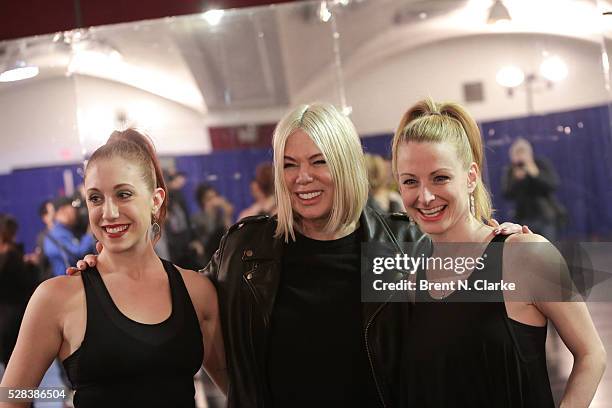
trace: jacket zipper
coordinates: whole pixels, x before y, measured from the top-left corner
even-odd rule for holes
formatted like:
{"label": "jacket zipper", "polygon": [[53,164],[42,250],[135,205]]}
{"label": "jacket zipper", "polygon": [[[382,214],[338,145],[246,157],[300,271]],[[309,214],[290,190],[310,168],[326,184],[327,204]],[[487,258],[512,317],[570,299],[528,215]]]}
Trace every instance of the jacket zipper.
{"label": "jacket zipper", "polygon": [[387,408],[381,389],[378,379],[376,375],[374,365],[370,348],[368,340],[368,331],[374,320],[378,314],[386,304],[381,304],[377,309],[368,322],[366,326],[364,335],[366,350],[372,373],[378,394],[380,400],[383,408]]}
{"label": "jacket zipper", "polygon": [[[247,284],[250,290],[255,302],[256,306],[260,307],[260,303],[255,288],[250,281],[250,280],[245,277],[243,277]],[[258,406],[265,407],[265,392],[262,392],[261,382],[258,383],[259,392],[261,396],[262,400],[257,402]],[[255,352],[255,348],[251,340],[250,344],[253,351],[254,359],[256,368],[258,372],[262,372],[257,361],[257,357]],[[252,333],[253,331],[253,316],[254,310],[252,309],[249,321],[251,328]],[[257,268],[258,266],[257,262],[252,269],[247,273],[253,273]],[[264,323],[267,327],[267,320],[264,315]]]}
{"label": "jacket zipper", "polygon": [[[379,313],[386,304],[387,303],[382,303],[376,310],[368,322],[365,329],[364,336],[366,350],[370,366],[377,390],[379,398],[382,404],[383,408],[387,408],[378,379],[376,375],[370,347],[368,340],[368,332],[374,320]],[[401,247],[395,237],[386,223],[379,216],[379,219],[388,236],[389,236],[399,251],[403,253]]]}

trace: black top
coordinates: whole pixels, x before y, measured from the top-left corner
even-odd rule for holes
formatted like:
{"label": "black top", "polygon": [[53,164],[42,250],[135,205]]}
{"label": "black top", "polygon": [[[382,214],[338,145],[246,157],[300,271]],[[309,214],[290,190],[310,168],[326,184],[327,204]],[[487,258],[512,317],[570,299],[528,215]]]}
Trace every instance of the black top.
{"label": "black top", "polygon": [[[403,385],[402,406],[419,407],[533,407],[541,408],[554,406],[546,365],[545,344],[547,329],[521,323],[508,318],[504,302],[461,302],[450,298],[464,296],[467,292],[456,291],[441,301],[435,300],[425,290],[416,294],[420,301],[415,304],[412,312],[408,346],[402,369]],[[467,280],[472,288],[475,280],[485,275],[489,280],[501,280],[503,244],[490,245],[486,249],[485,269],[472,272]],[[418,271],[417,276],[418,280],[425,279],[424,271]],[[496,237],[492,242],[503,242],[506,237]]]}
{"label": "black top", "polygon": [[87,324],[84,339],[80,347],[62,363],[75,391],[74,402],[76,408],[124,406],[139,407],[195,407],[193,380],[203,361],[203,343],[197,315],[179,271],[170,262],[162,261],[169,280],[172,302],[172,313],[165,321],[155,324],[145,324],[136,322],[123,315],[114,303],[97,269],[91,268],[81,274],[85,290],[87,310]]}
{"label": "black top", "polygon": [[271,320],[267,369],[274,408],[313,406],[322,407],[376,407],[380,405],[365,348],[364,337],[362,333],[362,318],[360,298],[360,232],[358,230],[347,236],[333,241],[318,241],[296,234],[296,242],[289,242],[284,248],[281,277]]}

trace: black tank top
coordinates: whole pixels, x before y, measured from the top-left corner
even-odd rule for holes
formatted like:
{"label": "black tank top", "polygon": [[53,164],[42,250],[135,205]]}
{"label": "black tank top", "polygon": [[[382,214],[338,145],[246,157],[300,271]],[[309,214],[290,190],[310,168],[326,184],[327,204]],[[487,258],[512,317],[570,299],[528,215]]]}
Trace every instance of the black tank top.
{"label": "black tank top", "polygon": [[80,347],[62,363],[75,391],[74,402],[76,408],[125,406],[134,407],[195,407],[193,377],[202,365],[203,357],[203,341],[197,316],[179,271],[169,262],[162,260],[165,270],[168,275],[172,301],[172,311],[169,318],[159,324],[145,324],[136,322],[121,313],[113,301],[97,269],[91,268],[81,274],[85,290],[87,311],[87,324],[83,342]]}
{"label": "black tank top", "polygon": [[[411,316],[410,332],[407,338],[407,349],[402,368],[402,407],[488,407],[555,407],[546,366],[545,345],[547,328],[527,325],[508,318],[501,290],[497,294],[488,293],[484,295],[490,300],[492,295],[501,302],[468,302],[456,301],[464,294],[456,291],[443,300],[437,300],[431,297],[428,291],[419,291]],[[500,281],[502,277],[502,260],[504,236],[495,238],[485,251],[485,270],[472,272],[468,279],[471,287],[479,276]],[[425,271],[418,271],[417,280],[425,279]]]}

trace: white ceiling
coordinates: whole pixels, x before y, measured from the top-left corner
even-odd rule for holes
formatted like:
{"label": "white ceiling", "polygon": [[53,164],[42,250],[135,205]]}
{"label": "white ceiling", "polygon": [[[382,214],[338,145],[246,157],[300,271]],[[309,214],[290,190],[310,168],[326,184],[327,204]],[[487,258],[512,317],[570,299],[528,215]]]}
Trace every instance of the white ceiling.
{"label": "white ceiling", "polygon": [[[300,100],[323,81],[339,84],[347,74],[362,70],[409,49],[452,38],[529,33],[564,36],[597,43],[612,34],[612,16],[601,16],[602,10],[611,9],[609,1],[581,0],[504,0],[513,22],[503,25],[486,24],[492,0],[359,0],[302,2],[227,11],[218,26],[211,26],[200,14],[94,28],[82,32],[98,53],[72,62],[73,72],[128,84],[185,105],[203,114],[236,110],[279,108]],[[41,73],[34,81],[68,74],[73,54],[64,42],[66,37],[50,35],[0,43],[0,60],[9,65],[19,53],[28,63],[40,65]],[[334,17],[325,23],[319,17],[322,5],[328,7]],[[0,92],[20,86],[24,82],[0,83]],[[109,57],[108,49],[114,49],[122,55],[120,59]]]}

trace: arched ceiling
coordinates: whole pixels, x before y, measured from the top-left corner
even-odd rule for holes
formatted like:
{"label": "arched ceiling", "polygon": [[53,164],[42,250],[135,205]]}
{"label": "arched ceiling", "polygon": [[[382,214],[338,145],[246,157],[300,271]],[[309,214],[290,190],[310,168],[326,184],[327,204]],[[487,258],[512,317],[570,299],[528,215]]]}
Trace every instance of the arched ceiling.
{"label": "arched ceiling", "polygon": [[[538,34],[564,36],[597,43],[612,33],[612,16],[600,16],[610,5],[608,1],[581,0],[505,0],[513,21],[507,25],[488,24],[486,20],[493,0],[347,0],[327,1],[291,2],[277,5],[235,10],[225,13],[219,25],[212,25],[199,14],[194,14],[96,27],[78,32],[82,42],[94,51],[93,57],[75,60],[74,52],[67,42],[72,36],[44,35],[0,42],[0,60],[6,67],[18,53],[41,67],[41,73],[35,80],[74,73],[125,83],[178,102],[202,113],[242,109],[276,108],[290,104],[325,84],[337,84],[339,71],[350,74],[411,48],[454,38],[495,35]],[[173,15],[203,7],[201,1],[169,2],[158,0],[147,3],[147,16],[164,15],[161,4],[185,3],[182,8],[168,9]],[[108,12],[94,8],[86,8],[84,1],[81,12],[83,22],[113,21]],[[135,19],[134,1],[110,2],[109,10],[129,9],[127,21]],[[0,38],[24,32],[1,24]],[[224,2],[229,5],[259,4],[265,1],[235,1]],[[0,91],[21,85],[16,83],[0,83]],[[326,22],[323,7],[327,8],[334,17]],[[117,51],[121,56],[114,59],[110,50]],[[14,20],[21,16],[13,9]],[[4,19],[10,14],[0,11]],[[62,26],[58,23],[45,28]]]}

